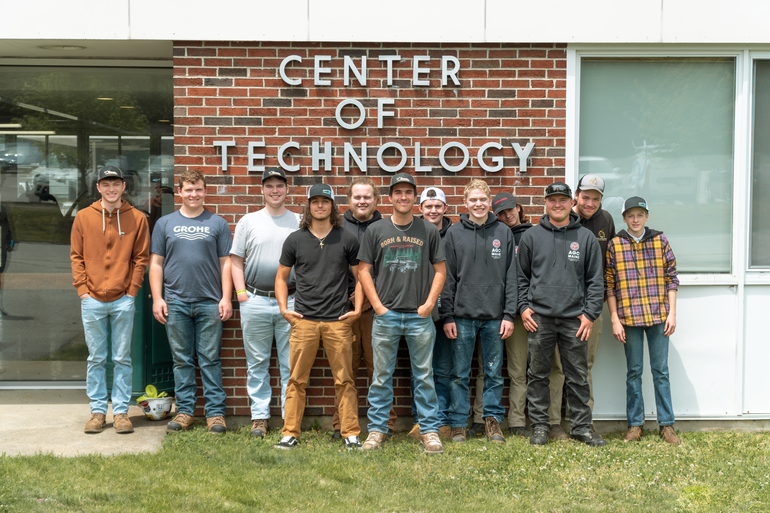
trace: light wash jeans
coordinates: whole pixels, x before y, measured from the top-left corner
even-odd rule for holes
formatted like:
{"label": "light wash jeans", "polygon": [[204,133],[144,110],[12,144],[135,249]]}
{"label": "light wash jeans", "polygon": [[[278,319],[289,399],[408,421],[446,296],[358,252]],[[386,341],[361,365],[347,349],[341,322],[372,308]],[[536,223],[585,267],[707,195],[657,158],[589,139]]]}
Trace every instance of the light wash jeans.
{"label": "light wash jeans", "polygon": [[627,396],[627,416],[628,426],[643,426],[645,421],[642,382],[644,342],[645,332],[647,337],[650,365],[653,379],[657,416],[657,421],[660,426],[669,426],[674,424],[675,420],[672,403],[670,387],[668,361],[669,337],[664,335],[665,322],[651,326],[645,327],[636,327],[624,326],[626,341],[624,347],[627,364],[626,392]]}
{"label": "light wash jeans", "polygon": [[448,413],[449,427],[467,427],[470,407],[469,378],[477,335],[479,336],[481,358],[483,362],[483,409],[482,418],[493,417],[501,424],[505,415],[505,411],[501,404],[503,385],[502,370],[504,343],[500,336],[501,320],[483,320],[456,318],[457,338],[453,343],[452,354],[453,365],[451,374],[450,393],[451,400]]}
{"label": "light wash jeans", "polygon": [[[242,334],[247,363],[247,390],[251,403],[251,419],[270,419],[270,402],[272,394],[269,371],[271,352],[274,337],[276,342],[277,358],[280,371],[281,393],[281,415],[284,419],[286,389],[290,376],[290,325],[282,316],[276,299],[248,293],[248,300],[240,304]],[[290,310],[294,310],[294,297],[289,295],[287,306]]]}
{"label": "light wash jeans", "polygon": [[195,372],[195,356],[197,355],[205,401],[206,417],[224,416],[226,396],[223,388],[223,384],[220,353],[222,348],[222,323],[219,312],[219,302],[211,300],[195,302],[184,302],[173,298],[167,299],[168,317],[165,327],[174,363],[174,374],[177,412],[194,415],[197,398],[196,394],[197,388]]}
{"label": "light wash jeans", "polygon": [[135,308],[135,298],[126,295],[112,302],[102,302],[90,296],[81,300],[81,313],[86,342],[89,352],[86,381],[91,413],[107,414],[107,403],[108,399],[106,377],[106,364],[108,353],[108,329],[111,329],[111,337],[112,361],[114,365],[112,394],[113,414],[127,413],[132,391],[131,347]]}
{"label": "light wash jeans", "polygon": [[398,347],[401,335],[405,337],[409,350],[412,375],[415,381],[414,401],[417,411],[421,433],[439,432],[438,403],[433,377],[433,349],[435,337],[435,327],[432,319],[420,317],[417,313],[403,313],[390,310],[383,315],[374,315],[372,334],[372,342],[374,358],[374,373],[368,396],[370,407],[368,413],[369,422],[368,430],[387,434],[387,425],[393,400],[393,375],[395,368]]}

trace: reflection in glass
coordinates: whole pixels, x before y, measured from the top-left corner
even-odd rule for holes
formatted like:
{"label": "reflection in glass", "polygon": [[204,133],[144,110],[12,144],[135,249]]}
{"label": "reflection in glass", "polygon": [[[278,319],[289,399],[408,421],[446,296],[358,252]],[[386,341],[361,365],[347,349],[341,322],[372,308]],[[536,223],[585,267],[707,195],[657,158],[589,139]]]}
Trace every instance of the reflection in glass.
{"label": "reflection in glass", "polygon": [[0,266],[0,381],[85,380],[87,355],[77,295],[73,287],[69,255],[71,226],[78,211],[99,198],[95,183],[97,169],[107,164],[120,167],[126,175],[125,199],[152,219],[173,210],[173,139],[171,121],[173,108],[172,74],[170,69],[42,67],[3,67],[0,76],[0,180],[0,247],[3,251]]}
{"label": "reflection in glass", "polygon": [[631,60],[583,59],[581,63],[579,156],[579,175],[593,173],[602,177],[606,184],[603,207],[613,215],[618,229],[625,228],[620,212],[623,199],[636,195],[644,197],[650,206],[650,226],[666,233],[677,255],[678,271],[688,273],[726,273],[731,271],[733,154],[735,67],[734,59],[637,59]]}

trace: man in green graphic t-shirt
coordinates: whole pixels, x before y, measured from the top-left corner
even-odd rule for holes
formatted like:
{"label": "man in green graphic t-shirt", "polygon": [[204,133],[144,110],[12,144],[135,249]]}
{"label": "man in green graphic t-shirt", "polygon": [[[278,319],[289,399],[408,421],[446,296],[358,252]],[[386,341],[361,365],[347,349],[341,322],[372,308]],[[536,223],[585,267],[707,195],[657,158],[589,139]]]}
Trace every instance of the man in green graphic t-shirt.
{"label": "man in green graphic t-shirt", "polygon": [[[387,422],[393,399],[393,376],[400,337],[404,336],[407,340],[415,386],[414,399],[420,421],[422,444],[428,454],[444,453],[439,437],[438,405],[432,373],[432,365],[435,330],[431,314],[444,284],[446,274],[443,249],[439,232],[435,225],[411,214],[417,197],[415,179],[407,173],[398,173],[391,179],[390,198],[394,211],[393,216],[373,223],[365,233],[359,254],[359,280],[374,309],[372,343],[374,358],[374,373],[369,392],[369,435],[363,446],[365,450],[376,449],[387,440]],[[431,267],[436,274],[431,281]]]}

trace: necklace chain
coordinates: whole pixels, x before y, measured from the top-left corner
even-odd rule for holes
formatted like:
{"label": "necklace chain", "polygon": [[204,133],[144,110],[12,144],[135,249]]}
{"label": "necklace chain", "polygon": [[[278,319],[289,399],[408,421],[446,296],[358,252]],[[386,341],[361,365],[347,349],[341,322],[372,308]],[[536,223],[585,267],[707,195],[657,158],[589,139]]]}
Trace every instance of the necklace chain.
{"label": "necklace chain", "polygon": [[391,215],[391,220],[393,225],[397,230],[401,232],[405,232],[409,230],[414,222],[415,217],[413,216],[412,215],[412,220],[406,228],[404,229],[399,228],[398,226],[393,219]]}
{"label": "necklace chain", "polygon": [[331,232],[331,230],[323,237],[318,237],[316,234],[311,231],[311,235],[312,234],[319,240],[319,244],[322,250],[324,246],[323,242],[328,236]]}

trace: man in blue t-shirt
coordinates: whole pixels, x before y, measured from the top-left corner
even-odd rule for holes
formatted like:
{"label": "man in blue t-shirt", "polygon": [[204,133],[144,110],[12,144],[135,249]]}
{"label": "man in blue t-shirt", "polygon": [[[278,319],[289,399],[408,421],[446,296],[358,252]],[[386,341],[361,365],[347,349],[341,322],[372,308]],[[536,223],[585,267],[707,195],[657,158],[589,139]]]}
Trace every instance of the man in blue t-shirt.
{"label": "man in blue t-shirt", "polygon": [[229,256],[232,240],[230,228],[224,219],[204,209],[206,190],[205,178],[198,170],[188,170],[181,175],[177,191],[182,199],[182,207],[177,211],[163,217],[156,223],[152,236],[149,277],[153,299],[153,316],[165,326],[173,359],[177,412],[175,418],[167,425],[167,432],[186,430],[193,426],[197,399],[194,356],[197,355],[202,380],[208,429],[212,433],[219,434],[227,432],[224,418],[226,395],[223,388],[220,353],[222,346],[222,323],[232,316],[231,296],[232,286]]}

